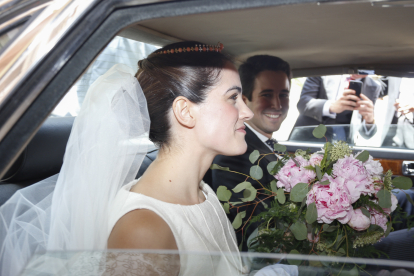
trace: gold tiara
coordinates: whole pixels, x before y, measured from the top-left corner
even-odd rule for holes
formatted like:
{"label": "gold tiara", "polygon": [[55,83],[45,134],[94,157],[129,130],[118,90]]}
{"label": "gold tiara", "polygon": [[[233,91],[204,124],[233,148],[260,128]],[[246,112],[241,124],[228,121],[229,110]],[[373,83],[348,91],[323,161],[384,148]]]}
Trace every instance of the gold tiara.
{"label": "gold tiara", "polygon": [[195,47],[182,47],[173,49],[165,50],[158,52],[158,54],[172,54],[176,53],[195,52],[221,52],[224,47],[222,43],[219,42],[217,45],[212,45],[196,44]]}

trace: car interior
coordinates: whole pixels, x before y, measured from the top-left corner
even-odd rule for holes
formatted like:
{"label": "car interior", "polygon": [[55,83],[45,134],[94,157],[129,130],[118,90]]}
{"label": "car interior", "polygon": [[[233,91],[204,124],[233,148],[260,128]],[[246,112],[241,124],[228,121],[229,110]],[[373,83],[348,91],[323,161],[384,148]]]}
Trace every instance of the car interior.
{"label": "car interior", "polygon": [[[168,4],[180,11],[175,17],[173,9],[164,17],[160,11],[154,18],[147,19],[143,16],[131,19],[133,23],[125,21],[126,27],[108,27],[119,18],[134,13],[133,9],[117,10],[117,17],[108,18],[80,49],[74,58],[86,60],[80,65],[74,61],[58,73],[59,77],[46,88],[58,94],[49,94],[50,100],[46,100],[47,93],[37,101],[47,102],[49,107],[43,109],[35,118],[38,123],[33,123],[31,130],[39,129],[29,142],[19,153],[0,180],[0,206],[6,202],[17,190],[58,173],[62,164],[65,148],[75,116],[49,117],[44,120],[44,114],[49,114],[75,81],[102,49],[113,37],[112,33],[124,38],[145,43],[159,47],[176,41],[193,40],[208,44],[223,43],[225,52],[233,57],[237,65],[250,56],[261,54],[279,56],[290,63],[294,78],[314,76],[350,74],[355,73],[359,69],[372,69],[378,75],[414,78],[414,36],[413,29],[414,23],[413,8],[404,8],[404,4],[392,3],[387,1],[375,2],[312,2],[299,4],[279,5],[264,4],[259,0],[257,4],[225,6],[216,3],[215,9],[204,6],[188,11],[183,3],[174,3]],[[384,167],[392,169],[395,175],[403,175],[403,169],[414,172],[413,163],[402,163],[414,160],[414,149],[388,149],[380,147],[361,147],[355,146],[354,149],[368,149],[375,158],[380,159]],[[308,148],[313,152],[319,150],[324,141],[311,136],[312,128],[302,131],[293,129],[287,141],[280,142],[287,146],[289,152]],[[147,155],[136,177],[139,177],[156,157],[158,150],[152,149]],[[67,83],[57,85],[59,79],[68,78]],[[106,30],[110,30],[104,38],[98,39]],[[40,103],[36,103],[33,108],[39,109]],[[187,5],[197,7],[196,2]],[[290,104],[292,109],[297,104]]]}

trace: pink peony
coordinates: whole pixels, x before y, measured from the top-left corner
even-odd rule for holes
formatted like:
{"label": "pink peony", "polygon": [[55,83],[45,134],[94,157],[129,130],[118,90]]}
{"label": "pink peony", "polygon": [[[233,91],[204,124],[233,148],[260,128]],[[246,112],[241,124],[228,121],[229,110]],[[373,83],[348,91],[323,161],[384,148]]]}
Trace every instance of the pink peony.
{"label": "pink peony", "polygon": [[369,156],[369,158],[367,161],[363,163],[367,171],[371,176],[380,175],[383,173],[383,168],[380,162],[375,160],[374,161],[372,156]]}
{"label": "pink peony", "polygon": [[320,164],[323,158],[323,155],[319,153],[315,153],[311,155],[309,161],[310,165],[314,167],[317,165],[321,165]]}
{"label": "pink peony", "polygon": [[348,191],[343,184],[343,180],[340,181],[329,176],[325,174],[322,181],[327,180],[331,181],[329,185],[320,185],[319,183],[315,183],[310,191],[309,191],[306,203],[308,205],[315,201],[317,207],[318,219],[317,219],[319,223],[326,223],[330,224],[336,219],[343,224],[346,224],[351,218],[353,208],[352,205],[350,195]]}
{"label": "pink peony", "polygon": [[362,213],[361,209],[355,209],[357,210],[353,210],[351,218],[348,224],[350,227],[357,231],[363,231],[369,228],[369,227],[371,223],[370,218],[369,218]]}
{"label": "pink peony", "polygon": [[299,168],[292,159],[289,159],[279,172],[275,177],[278,181],[277,183],[277,187],[281,188],[283,187],[285,191],[290,192],[295,185],[299,183],[309,183],[315,179],[316,175],[314,171],[306,169],[303,167],[310,165],[308,161],[301,156],[295,157],[296,161],[300,164]]}
{"label": "pink peony", "polygon": [[[372,195],[375,191],[374,185],[370,176],[364,166],[362,162],[354,158],[353,155],[350,155],[338,160],[333,166],[333,170],[332,174],[343,178],[348,181],[346,182],[353,181],[347,184],[349,191],[356,189],[360,193],[367,195]],[[353,202],[357,201],[353,195]]]}
{"label": "pink peony", "polygon": [[371,224],[375,224],[378,225],[384,229],[384,233],[386,231],[387,227],[387,225],[386,225],[388,221],[387,217],[381,213],[378,212],[374,210],[370,210],[371,216]]}

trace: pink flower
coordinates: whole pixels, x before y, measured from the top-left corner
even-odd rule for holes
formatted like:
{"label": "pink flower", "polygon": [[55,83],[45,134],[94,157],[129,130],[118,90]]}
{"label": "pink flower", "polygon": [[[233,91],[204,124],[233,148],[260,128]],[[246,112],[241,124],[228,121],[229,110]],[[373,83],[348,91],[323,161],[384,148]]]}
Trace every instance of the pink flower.
{"label": "pink flower", "polygon": [[[362,162],[354,158],[353,155],[350,155],[338,160],[333,166],[333,171],[332,173],[334,176],[341,177],[347,180],[347,186],[349,191],[356,189],[360,193],[366,195],[372,195],[375,191],[374,185],[371,178],[369,174],[365,168]],[[353,192],[353,202],[360,198],[355,198],[355,194]]]}
{"label": "pink flower", "polygon": [[323,154],[317,153],[315,153],[311,155],[309,161],[310,165],[314,167],[317,165],[321,165],[320,164],[323,158]]}
{"label": "pink flower", "polygon": [[281,188],[283,187],[285,191],[290,192],[295,185],[299,183],[309,183],[316,178],[316,174],[314,171],[303,168],[309,165],[309,161],[308,161],[301,156],[294,157],[300,166],[298,167],[292,159],[289,159],[279,172],[275,177],[278,181],[277,183],[277,187]]}
{"label": "pink flower", "polygon": [[363,231],[369,228],[369,227],[371,223],[370,218],[369,218],[362,213],[361,209],[355,209],[357,210],[353,210],[351,218],[348,224],[350,227],[357,231]]}
{"label": "pink flower", "polygon": [[374,161],[372,156],[369,156],[369,158],[367,161],[363,163],[368,173],[372,176],[377,175],[381,175],[383,172],[383,168],[380,162],[375,160]]}
{"label": "pink flower", "polygon": [[393,194],[391,194],[391,201],[392,205],[391,208],[383,208],[384,212],[388,214],[389,214],[394,211],[397,207],[398,201],[397,197]]}
{"label": "pink flower", "polygon": [[351,218],[353,208],[349,192],[343,185],[343,179],[335,179],[325,174],[322,181],[327,180],[331,181],[329,185],[320,185],[319,183],[315,183],[310,191],[309,191],[306,203],[308,205],[315,201],[318,215],[317,221],[320,223],[332,223],[335,219],[344,224],[348,223]]}
{"label": "pink flower", "polygon": [[384,229],[384,233],[386,231],[387,227],[387,225],[386,225],[388,221],[387,217],[381,213],[378,212],[374,210],[370,210],[371,216],[371,224],[375,224],[378,225]]}

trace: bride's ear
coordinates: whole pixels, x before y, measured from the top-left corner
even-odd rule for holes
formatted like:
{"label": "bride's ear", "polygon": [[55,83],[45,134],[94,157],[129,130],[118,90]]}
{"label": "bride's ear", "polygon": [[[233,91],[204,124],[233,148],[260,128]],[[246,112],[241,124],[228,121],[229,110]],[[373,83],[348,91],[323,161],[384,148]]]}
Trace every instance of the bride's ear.
{"label": "bride's ear", "polygon": [[180,124],[184,126],[189,128],[193,128],[195,125],[195,118],[192,113],[192,108],[194,104],[186,98],[181,96],[178,96],[174,101],[172,106],[172,110],[175,117]]}

